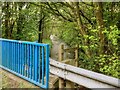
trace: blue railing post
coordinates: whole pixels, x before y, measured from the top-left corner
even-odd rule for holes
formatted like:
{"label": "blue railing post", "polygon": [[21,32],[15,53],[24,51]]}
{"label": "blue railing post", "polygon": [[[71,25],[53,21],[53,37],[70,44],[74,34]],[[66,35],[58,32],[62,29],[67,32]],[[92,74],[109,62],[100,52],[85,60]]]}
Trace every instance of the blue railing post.
{"label": "blue railing post", "polygon": [[37,57],[38,61],[37,66],[38,70],[37,75],[37,81],[40,82],[39,75],[40,77],[40,57],[39,59],[40,54],[39,51],[39,47],[37,47]]}
{"label": "blue railing post", "polygon": [[2,64],[2,55],[3,57],[2,50],[2,41],[0,41],[0,67]]}
{"label": "blue railing post", "polygon": [[31,49],[31,44],[29,47],[30,51],[29,49],[29,58],[30,56],[29,61],[29,67],[30,67],[29,71],[30,75],[30,79],[32,79],[32,57],[31,59],[32,55],[31,52],[32,54]]}
{"label": "blue railing post", "polygon": [[15,43],[13,41],[13,71],[15,71]]}
{"label": "blue railing post", "polygon": [[46,82],[47,80],[46,84],[46,88],[50,87],[49,86],[49,82],[48,84],[49,80],[49,72],[48,74],[49,70],[49,51],[48,53],[49,49],[49,45],[47,45],[46,48],[46,60],[47,58],[46,63]]}
{"label": "blue railing post", "polygon": [[42,47],[42,84],[44,84],[44,61],[45,63],[44,58],[44,47]]}
{"label": "blue railing post", "polygon": [[24,77],[24,59],[25,61],[24,56],[25,58],[24,53],[24,44],[21,44],[21,53],[22,59],[21,57],[21,62],[22,68],[21,66],[22,71],[21,72],[23,73],[21,73]]}

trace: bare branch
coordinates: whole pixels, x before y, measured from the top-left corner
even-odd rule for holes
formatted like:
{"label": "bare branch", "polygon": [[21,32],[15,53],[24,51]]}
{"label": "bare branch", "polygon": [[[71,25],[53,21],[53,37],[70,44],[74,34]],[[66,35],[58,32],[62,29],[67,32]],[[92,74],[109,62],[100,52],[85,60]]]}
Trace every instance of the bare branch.
{"label": "bare branch", "polygon": [[59,12],[56,6],[55,5],[53,6],[57,9],[53,9],[50,5],[49,3],[46,3],[53,12],[55,14],[58,16],[60,16],[65,20],[70,21],[68,22],[73,22],[73,20],[67,18]]}

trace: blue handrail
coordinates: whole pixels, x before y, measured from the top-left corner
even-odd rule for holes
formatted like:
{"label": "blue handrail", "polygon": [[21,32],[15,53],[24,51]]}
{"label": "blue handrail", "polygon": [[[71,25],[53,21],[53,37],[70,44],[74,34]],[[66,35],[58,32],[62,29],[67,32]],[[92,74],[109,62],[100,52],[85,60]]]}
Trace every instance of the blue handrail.
{"label": "blue handrail", "polygon": [[0,67],[20,77],[29,81],[30,82],[35,84],[41,87],[42,88],[48,88],[49,86],[49,45],[47,44],[38,43],[34,42],[22,41],[14,40],[4,39],[0,38],[0,45],[1,43],[0,47],[1,53],[2,53],[0,59],[2,59],[2,64],[1,62]]}

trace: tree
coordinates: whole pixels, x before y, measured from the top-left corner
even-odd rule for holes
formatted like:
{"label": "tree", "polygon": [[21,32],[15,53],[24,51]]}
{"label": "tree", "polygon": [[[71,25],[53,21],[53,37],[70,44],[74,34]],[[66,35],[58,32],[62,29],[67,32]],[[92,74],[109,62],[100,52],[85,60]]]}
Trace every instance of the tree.
{"label": "tree", "polygon": [[[25,21],[25,17],[24,13],[22,13],[23,8],[26,9],[28,9],[28,4],[29,5],[28,3],[21,2],[17,3],[18,11],[17,23],[16,21],[17,25],[17,35],[16,39],[20,40],[22,38],[21,35],[22,37],[22,33],[24,26]],[[26,7],[27,7],[27,8],[26,8]]]}
{"label": "tree", "polygon": [[99,30],[100,44],[99,43],[100,47],[100,50],[99,48],[100,52],[100,53],[104,53],[105,52],[105,48],[103,47],[105,47],[105,43],[104,39],[105,37],[103,33],[102,33],[104,29],[103,15],[103,8],[102,10],[103,7],[102,2],[95,2],[95,10],[96,20],[98,24]]}
{"label": "tree", "polygon": [[[14,3],[13,3],[6,2],[2,4],[2,9],[3,13],[4,13],[2,18],[3,20],[5,32],[5,38],[12,38],[13,26],[14,28],[15,22],[15,18],[12,17],[14,14],[10,12],[14,12],[15,8],[14,7]],[[11,5],[11,6],[10,7],[10,5]]]}

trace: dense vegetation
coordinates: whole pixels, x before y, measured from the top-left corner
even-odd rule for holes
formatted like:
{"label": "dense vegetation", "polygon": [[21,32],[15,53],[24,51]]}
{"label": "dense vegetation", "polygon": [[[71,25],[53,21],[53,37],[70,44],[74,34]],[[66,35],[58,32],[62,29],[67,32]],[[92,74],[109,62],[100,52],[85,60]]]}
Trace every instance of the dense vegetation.
{"label": "dense vegetation", "polygon": [[120,62],[120,3],[118,2],[103,2],[105,3],[99,2],[55,2],[57,3],[49,2],[43,2],[45,3],[39,2],[3,2],[5,3],[1,3],[2,9],[2,36],[3,38],[14,39],[32,41],[46,42],[50,43],[50,39],[49,38],[51,34],[55,34],[67,44],[70,46],[75,46],[73,45],[79,44],[80,49],[79,50],[79,67],[80,67],[91,70],[101,73],[119,78],[120,78],[120,73],[119,75],[120,69],[119,70]]}

